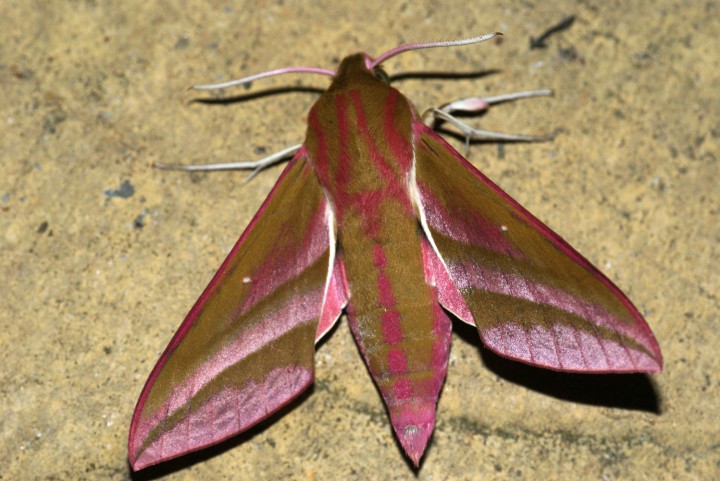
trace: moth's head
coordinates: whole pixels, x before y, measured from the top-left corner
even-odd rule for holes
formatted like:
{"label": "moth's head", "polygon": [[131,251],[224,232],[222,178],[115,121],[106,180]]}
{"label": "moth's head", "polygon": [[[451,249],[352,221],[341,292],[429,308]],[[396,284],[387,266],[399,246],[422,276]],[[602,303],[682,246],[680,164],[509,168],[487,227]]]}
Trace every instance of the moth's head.
{"label": "moth's head", "polygon": [[365,53],[358,53],[344,58],[340,64],[334,77],[336,82],[351,78],[358,79],[369,75],[376,79],[388,84],[390,83],[390,79],[387,73],[378,65],[374,65],[374,59]]}

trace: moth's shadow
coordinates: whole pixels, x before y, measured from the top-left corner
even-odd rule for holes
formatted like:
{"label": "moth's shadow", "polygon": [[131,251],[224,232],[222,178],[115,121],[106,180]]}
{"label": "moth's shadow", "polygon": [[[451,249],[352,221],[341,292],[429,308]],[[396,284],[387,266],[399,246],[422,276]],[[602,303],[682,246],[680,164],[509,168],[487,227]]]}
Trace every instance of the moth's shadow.
{"label": "moth's shadow", "polygon": [[268,97],[275,97],[280,95],[300,93],[307,93],[319,96],[325,91],[321,88],[306,86],[288,86],[284,87],[269,88],[260,90],[255,90],[251,92],[229,96],[217,97],[211,97],[195,98],[188,101],[189,104],[198,103],[208,105],[226,105],[247,102]]}
{"label": "moth's shadow", "polygon": [[446,80],[478,79],[501,73],[501,70],[497,69],[490,69],[488,70],[480,70],[463,72],[449,71],[411,71],[390,75],[389,77],[391,85],[397,82],[408,80],[431,80],[429,79]]}
{"label": "moth's shadow", "polygon": [[486,367],[495,374],[508,381],[559,399],[591,405],[642,411],[661,414],[661,399],[656,384],[647,374],[592,374],[564,373],[536,367],[506,359],[492,352],[483,346],[476,328],[454,318],[453,323],[453,331],[465,341],[477,347]]}

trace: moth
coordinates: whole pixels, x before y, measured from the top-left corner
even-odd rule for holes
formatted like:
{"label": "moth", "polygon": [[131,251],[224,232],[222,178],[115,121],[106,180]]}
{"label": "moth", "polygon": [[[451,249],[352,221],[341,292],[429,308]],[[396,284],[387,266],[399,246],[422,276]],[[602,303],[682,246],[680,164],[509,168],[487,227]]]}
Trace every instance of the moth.
{"label": "moth", "polygon": [[282,68],[235,81],[198,88],[222,88],[281,73],[310,72],[332,76],[332,83],[310,110],[305,142],[258,162],[236,164],[240,168],[258,168],[293,155],[266,200],[179,328],[152,371],[136,405],[129,434],[129,459],[134,471],[218,443],[253,426],[293,400],[313,382],[314,345],[334,326],[343,311],[369,372],[385,404],[395,435],[412,462],[418,466],[434,428],[437,401],[445,378],[451,339],[451,315],[477,327],[484,346],[501,356],[548,369],[572,372],[659,372],[663,366],[659,347],[648,325],[629,299],[584,257],[476,169],[431,128],[435,121],[451,122],[469,138],[533,139],[472,129],[452,114],[460,110],[481,111],[493,102],[548,93],[542,90],[489,99],[465,98],[429,112],[430,127],[378,66],[393,55],[413,49],[471,44],[495,37],[490,34],[463,40],[403,45],[374,59],[362,52],[343,59],[337,71],[300,67]]}

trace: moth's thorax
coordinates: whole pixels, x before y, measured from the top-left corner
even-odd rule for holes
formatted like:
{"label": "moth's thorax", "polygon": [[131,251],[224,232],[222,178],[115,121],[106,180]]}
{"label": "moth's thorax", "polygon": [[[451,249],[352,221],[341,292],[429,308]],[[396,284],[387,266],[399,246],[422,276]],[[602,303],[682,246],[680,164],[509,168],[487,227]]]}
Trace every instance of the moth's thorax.
{"label": "moth's thorax", "polygon": [[407,196],[407,180],[412,166],[413,152],[412,144],[414,112],[408,100],[395,89],[375,76],[366,66],[366,55],[356,54],[346,58],[342,61],[337,74],[329,88],[318,100],[310,111],[308,129],[305,143],[314,169],[338,215],[355,202],[365,202],[373,192],[385,199],[394,198],[409,207]]}

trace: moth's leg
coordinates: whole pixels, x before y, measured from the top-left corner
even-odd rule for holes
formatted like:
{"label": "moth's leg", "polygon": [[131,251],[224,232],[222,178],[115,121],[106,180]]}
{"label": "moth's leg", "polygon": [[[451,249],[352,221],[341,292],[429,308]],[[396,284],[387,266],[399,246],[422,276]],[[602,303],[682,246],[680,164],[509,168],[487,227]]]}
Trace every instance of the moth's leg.
{"label": "moth's leg", "polygon": [[539,90],[518,92],[490,97],[468,97],[451,102],[439,108],[430,109],[423,115],[424,119],[430,118],[433,125],[438,121],[445,121],[456,127],[465,136],[467,144],[472,140],[486,140],[525,141],[530,142],[551,140],[555,135],[545,135],[541,136],[531,135],[509,134],[473,128],[456,117],[451,113],[460,112],[478,113],[489,109],[490,105],[531,97],[544,96],[550,96],[554,93],[548,89]]}
{"label": "moth's leg", "polygon": [[297,153],[303,144],[297,144],[257,160],[253,161],[199,165],[186,165],[174,164],[154,163],[152,167],[168,170],[176,170],[193,172],[194,171],[209,171],[232,170],[243,170],[254,169],[246,179],[247,182],[254,177],[258,172],[267,167],[290,158]]}

